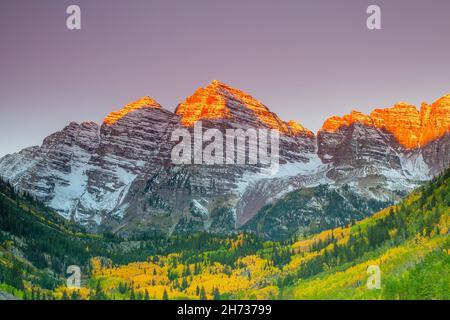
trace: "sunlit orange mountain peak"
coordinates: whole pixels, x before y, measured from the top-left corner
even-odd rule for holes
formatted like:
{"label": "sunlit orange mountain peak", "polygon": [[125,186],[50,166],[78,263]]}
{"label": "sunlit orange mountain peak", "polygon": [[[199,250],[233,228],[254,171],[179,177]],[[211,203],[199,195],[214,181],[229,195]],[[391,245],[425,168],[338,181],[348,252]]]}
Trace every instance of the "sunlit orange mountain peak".
{"label": "sunlit orange mountain peak", "polygon": [[370,117],[357,110],[352,110],[350,114],[344,115],[343,117],[333,116],[327,119],[324,123],[320,131],[333,132],[337,131],[340,128],[344,126],[349,126],[353,123],[358,122],[367,125],[373,125],[372,121]]}
{"label": "sunlit orange mountain peak", "polygon": [[369,126],[373,126],[386,132],[391,133],[402,146],[407,149],[417,148],[440,137],[450,131],[450,95],[446,95],[430,105],[423,103],[420,111],[413,105],[404,102],[400,102],[389,108],[380,109],[376,109],[367,115],[355,110],[349,114],[342,117],[333,116],[325,121],[319,132],[327,132],[332,133],[337,131],[343,127],[347,127],[354,123],[360,123]]}
{"label": "sunlit orange mountain peak", "polygon": [[291,120],[287,122],[287,125],[288,127],[295,136],[299,135],[304,134],[308,136],[314,136],[314,133],[308,129],[306,128],[298,122],[294,120]]}
{"label": "sunlit orange mountain peak", "polygon": [[105,118],[103,122],[108,125],[112,125],[113,124],[125,116],[129,113],[142,108],[161,108],[160,104],[150,97],[146,96],[144,97],[126,105],[126,106],[119,110],[114,112],[112,112]]}
{"label": "sunlit orange mountain peak", "polygon": [[[189,97],[176,108],[176,114],[180,116],[182,124],[189,127],[199,120],[228,119],[238,119],[240,113],[248,111],[264,126],[285,133],[289,131],[287,126],[276,114],[272,112],[264,105],[259,101],[248,94],[242,91],[229,86],[217,80],[213,80],[207,87],[197,89],[193,95]],[[242,106],[246,110],[242,110]]]}
{"label": "sunlit orange mountain peak", "polygon": [[396,103],[393,107],[382,109],[375,109],[370,115],[371,119],[376,127],[384,130],[393,134],[399,143],[403,146],[408,149],[419,147],[421,144],[422,126],[419,112],[415,106],[405,103]]}
{"label": "sunlit orange mountain peak", "polygon": [[219,88],[226,86],[214,79],[207,87],[197,89],[193,95],[188,97],[185,101],[179,104],[175,112],[177,115],[181,116],[181,123],[186,126],[190,126],[202,119],[222,119],[231,118],[230,112],[226,105],[226,99]]}
{"label": "sunlit orange mountain peak", "polygon": [[423,128],[422,141],[422,145],[432,141],[450,131],[450,94],[448,94],[435,101],[431,106],[423,102],[420,114]]}

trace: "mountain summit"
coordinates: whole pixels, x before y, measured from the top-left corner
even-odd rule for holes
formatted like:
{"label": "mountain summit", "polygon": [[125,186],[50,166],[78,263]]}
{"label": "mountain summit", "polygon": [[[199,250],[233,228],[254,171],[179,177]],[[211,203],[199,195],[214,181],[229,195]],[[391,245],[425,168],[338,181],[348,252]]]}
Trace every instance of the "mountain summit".
{"label": "mountain summit", "polygon": [[181,117],[181,123],[186,126],[191,126],[196,122],[203,119],[231,119],[231,113],[226,104],[227,102],[226,90],[227,86],[216,80],[214,80],[206,87],[197,89],[192,96],[190,96],[183,102],[179,104],[175,111],[175,113]]}
{"label": "mountain summit", "polygon": [[125,107],[118,111],[112,112],[104,119],[104,123],[108,125],[112,125],[120,119],[127,115],[129,113],[139,109],[147,107],[148,108],[161,108],[160,104],[150,97],[146,96],[126,105]]}
{"label": "mountain summit", "polygon": [[205,120],[224,119],[228,121],[241,122],[246,122],[251,124],[256,127],[265,127],[276,130],[283,133],[289,132],[288,126],[274,113],[269,110],[264,104],[250,95],[242,91],[227,85],[217,80],[213,80],[209,85],[204,88],[199,88],[193,95],[189,97],[176,108],[175,113],[181,117],[181,124],[189,126],[200,120]]}

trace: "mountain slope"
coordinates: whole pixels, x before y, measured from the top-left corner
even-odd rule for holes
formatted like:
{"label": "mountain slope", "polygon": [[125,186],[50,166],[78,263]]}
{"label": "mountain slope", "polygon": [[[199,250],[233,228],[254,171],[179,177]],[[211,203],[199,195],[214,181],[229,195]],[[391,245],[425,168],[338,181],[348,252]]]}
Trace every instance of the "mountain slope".
{"label": "mountain slope", "polygon": [[[313,251],[322,253],[305,263],[298,273],[300,280],[287,279],[290,284],[283,293],[283,298],[300,299],[449,299],[450,275],[447,271],[450,261],[450,169],[444,174],[412,194],[399,204],[388,208],[346,229],[332,231],[331,235],[340,232],[337,238],[329,238],[330,233],[325,232],[311,239],[321,245]],[[369,275],[366,269],[373,264],[381,268],[381,290],[369,290],[366,285]],[[326,240],[322,239],[327,233]],[[302,246],[301,241],[298,246]]]}
{"label": "mountain slope", "polygon": [[317,187],[300,189],[289,193],[282,198],[262,208],[259,213],[244,225],[243,229],[249,231],[255,231],[260,235],[269,239],[286,239],[304,233],[309,234],[339,226],[343,226],[347,225],[353,221],[360,220],[392,204],[390,201],[381,201],[374,199],[367,199],[361,196],[347,185],[338,188],[334,188],[327,185],[321,185]]}
{"label": "mountain slope", "polygon": [[[41,204],[34,201],[30,196],[19,196],[9,184],[0,181],[0,289],[6,289],[22,298],[26,288],[38,287],[43,290],[52,290],[62,283],[60,277],[65,274],[65,268],[71,264],[79,264],[88,261],[89,254],[86,250],[87,246],[96,249],[94,238],[84,237],[79,227],[71,224]],[[101,251],[92,250],[97,253]]]}

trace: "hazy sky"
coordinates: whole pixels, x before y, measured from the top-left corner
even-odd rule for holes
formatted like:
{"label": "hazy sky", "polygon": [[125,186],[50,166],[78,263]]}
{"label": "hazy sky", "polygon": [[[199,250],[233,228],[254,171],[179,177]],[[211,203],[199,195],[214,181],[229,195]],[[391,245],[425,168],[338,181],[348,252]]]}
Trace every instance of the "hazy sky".
{"label": "hazy sky", "polygon": [[[431,102],[450,91],[450,0],[313,0],[307,1],[289,0],[177,0],[88,0],[84,1],[68,0],[0,0],[0,156],[31,145],[40,144],[45,136],[62,128],[71,121],[100,121],[110,112],[144,95],[149,95],[171,110],[195,89],[216,79],[250,93],[286,120],[296,119],[315,132],[330,115],[342,115],[354,108],[367,112],[377,107],[387,107],[400,100],[419,105],[422,101]],[[79,4],[82,11],[82,31],[66,30],[66,7],[71,4]],[[382,10],[382,30],[370,31],[366,28],[366,9],[369,4],[378,4]]]}

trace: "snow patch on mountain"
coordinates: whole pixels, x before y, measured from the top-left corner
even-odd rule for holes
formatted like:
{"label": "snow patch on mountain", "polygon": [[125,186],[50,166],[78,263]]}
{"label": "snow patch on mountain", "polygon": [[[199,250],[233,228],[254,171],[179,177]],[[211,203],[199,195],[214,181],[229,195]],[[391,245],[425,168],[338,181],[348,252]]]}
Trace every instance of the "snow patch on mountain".
{"label": "snow patch on mountain", "polygon": [[404,174],[410,179],[420,181],[429,181],[432,177],[429,166],[424,161],[422,153],[417,152],[409,155],[405,154],[400,157],[403,170]]}
{"label": "snow patch on mountain", "polygon": [[281,179],[298,176],[308,176],[316,174],[321,171],[324,171],[327,167],[327,165],[323,164],[321,160],[317,154],[306,154],[305,157],[308,160],[304,162],[290,162],[269,168],[262,168],[259,173],[247,172],[242,176],[238,183],[235,191],[237,195],[242,195],[249,186],[253,185],[257,182],[263,180]]}
{"label": "snow patch on mountain", "polygon": [[0,177],[14,184],[18,179],[29,171],[38,161],[33,155],[39,148],[38,146],[34,146],[22,150],[16,153],[7,155],[0,159]]}

